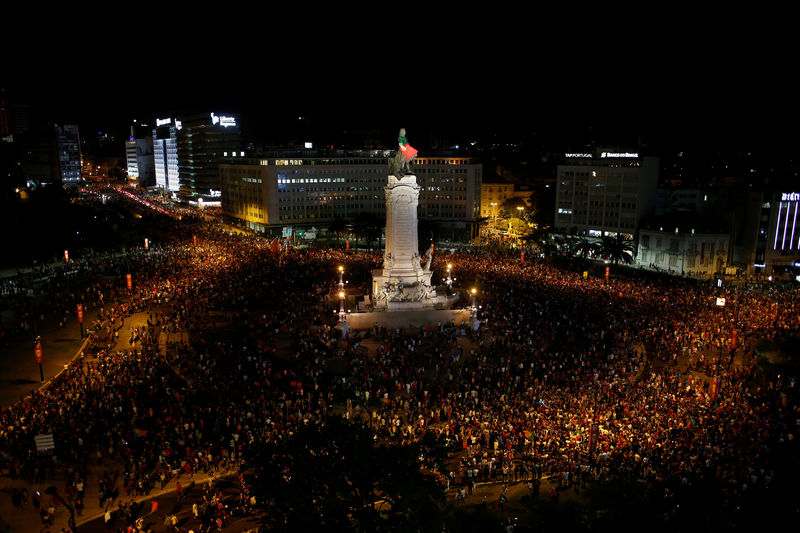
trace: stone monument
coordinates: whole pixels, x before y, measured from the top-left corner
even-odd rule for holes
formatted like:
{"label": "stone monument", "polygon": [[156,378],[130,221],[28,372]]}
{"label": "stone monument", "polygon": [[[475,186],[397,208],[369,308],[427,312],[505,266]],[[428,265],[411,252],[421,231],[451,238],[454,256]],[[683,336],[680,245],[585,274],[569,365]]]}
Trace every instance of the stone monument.
{"label": "stone monument", "polygon": [[[431,265],[433,253],[433,246],[425,253],[424,257],[419,257],[417,208],[420,188],[408,163],[416,156],[416,151],[405,142],[405,129],[400,129],[399,151],[389,162],[389,172],[387,185],[384,190],[386,202],[386,232],[383,268],[372,271],[372,297],[375,309],[394,310],[416,309],[432,307],[438,303],[444,303],[446,298],[437,298],[436,290],[431,284]],[[414,155],[407,157],[412,150]]]}

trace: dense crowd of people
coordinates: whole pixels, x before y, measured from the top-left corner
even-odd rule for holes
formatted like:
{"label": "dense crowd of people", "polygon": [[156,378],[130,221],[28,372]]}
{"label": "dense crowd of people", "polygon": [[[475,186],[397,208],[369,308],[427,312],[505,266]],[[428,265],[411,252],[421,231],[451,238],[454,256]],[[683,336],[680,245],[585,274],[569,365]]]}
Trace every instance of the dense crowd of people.
{"label": "dense crowd of people", "polygon": [[[545,475],[561,485],[624,477],[639,480],[648,491],[663,494],[667,506],[676,486],[713,482],[724,505],[741,505],[750,493],[768,490],[775,477],[774,458],[786,452],[799,423],[793,380],[781,380],[756,389],[747,386],[756,369],[752,345],[758,338],[797,334],[799,314],[797,291],[758,291],[732,287],[718,288],[686,281],[587,277],[537,261],[465,252],[434,256],[433,268],[440,277],[449,262],[458,280],[471,280],[480,291],[479,326],[443,322],[434,327],[391,329],[379,326],[352,331],[343,340],[335,326],[335,310],[324,297],[338,281],[336,266],[345,265],[349,280],[369,286],[369,271],[380,266],[381,254],[332,250],[296,250],[266,239],[226,232],[209,225],[176,225],[172,240],[151,249],[92,255],[83,261],[6,280],[3,295],[20,309],[21,330],[34,316],[31,299],[46,293],[64,318],[80,303],[98,311],[87,350],[47,386],[0,412],[0,468],[26,480],[63,479],[65,498],[79,510],[88,486],[95,490],[101,506],[147,493],[179,473],[214,472],[223,466],[245,466],[249,450],[260,441],[286,438],[298,425],[319,422],[334,413],[367,421],[381,441],[402,445],[432,432],[446,442],[454,461],[451,471],[440,472],[444,489],[461,498],[481,481],[537,483]],[[51,453],[36,453],[34,435],[57,434],[59,446]],[[124,319],[136,313],[148,313],[147,327],[125,327]],[[211,514],[202,527],[212,531],[230,517]],[[124,273],[132,273],[132,289],[125,286]],[[119,350],[119,336],[127,337],[128,348]],[[91,465],[104,472],[89,480]],[[677,361],[688,360],[690,367],[681,371]]]}

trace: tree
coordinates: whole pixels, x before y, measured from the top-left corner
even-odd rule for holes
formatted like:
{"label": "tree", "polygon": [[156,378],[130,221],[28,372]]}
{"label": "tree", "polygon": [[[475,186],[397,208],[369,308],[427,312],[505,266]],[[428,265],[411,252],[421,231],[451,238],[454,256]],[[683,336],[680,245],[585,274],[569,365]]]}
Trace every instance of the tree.
{"label": "tree", "polygon": [[258,443],[245,459],[256,475],[253,490],[262,506],[267,521],[276,531],[432,531],[441,532],[444,521],[445,497],[434,476],[423,467],[420,457],[431,459],[438,457],[437,444],[429,442],[402,446],[385,446],[376,444],[372,430],[361,423],[332,416],[321,422],[302,425],[290,436],[280,441]]}
{"label": "tree", "polygon": [[328,225],[328,234],[336,236],[337,242],[341,242],[341,235],[346,231],[347,227],[347,223],[344,219],[339,217],[335,217]]}
{"label": "tree", "polygon": [[383,229],[385,225],[385,220],[372,213],[361,213],[356,218],[354,222],[354,231],[356,235],[362,238],[366,241],[367,247],[371,248],[372,243],[377,241],[380,247],[382,240]]}
{"label": "tree", "polygon": [[580,257],[587,258],[597,255],[602,251],[600,244],[595,241],[591,241],[587,239],[579,239],[571,243],[570,252]]}
{"label": "tree", "polygon": [[632,241],[626,238],[621,234],[617,234],[615,237],[607,236],[603,236],[601,243],[601,255],[615,264],[621,262],[629,264],[633,262],[634,252]]}

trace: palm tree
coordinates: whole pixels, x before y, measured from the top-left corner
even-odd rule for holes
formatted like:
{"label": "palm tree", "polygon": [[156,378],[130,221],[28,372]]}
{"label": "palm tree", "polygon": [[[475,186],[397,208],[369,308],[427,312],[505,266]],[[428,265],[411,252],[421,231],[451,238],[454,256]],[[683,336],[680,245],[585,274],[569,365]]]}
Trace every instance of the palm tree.
{"label": "palm tree", "polygon": [[632,240],[626,238],[621,234],[617,234],[616,237],[607,236],[603,236],[601,244],[601,255],[615,264],[621,262],[628,264],[633,263],[634,255],[634,250]]}
{"label": "palm tree", "polygon": [[601,247],[599,243],[595,241],[591,241],[587,239],[579,239],[571,244],[570,252],[585,259],[601,253]]}

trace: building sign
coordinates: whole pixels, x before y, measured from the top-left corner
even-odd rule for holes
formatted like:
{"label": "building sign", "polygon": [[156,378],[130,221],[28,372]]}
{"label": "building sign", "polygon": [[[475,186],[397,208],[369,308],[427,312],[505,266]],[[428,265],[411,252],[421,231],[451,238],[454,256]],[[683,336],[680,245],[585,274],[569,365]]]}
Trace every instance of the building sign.
{"label": "building sign", "polygon": [[171,124],[172,120],[171,118],[166,118],[168,119],[157,119],[156,122],[156,127],[160,127],[162,126]]}
{"label": "building sign", "polygon": [[716,305],[722,307],[724,307],[726,302],[726,299],[724,298],[716,298]]}
{"label": "building sign", "polygon": [[221,126],[226,127],[236,126],[236,120],[234,117],[222,116],[218,116],[213,113],[211,113],[212,124]]}
{"label": "building sign", "polygon": [[565,157],[568,158],[592,158],[592,154],[586,153],[565,153]]}
{"label": "building sign", "polygon": [[219,190],[209,189],[209,193],[211,197],[220,197],[223,195],[222,194],[221,190]]}
{"label": "building sign", "polygon": [[800,200],[800,193],[796,192],[792,192],[790,193],[782,193],[782,197],[781,200],[784,201],[796,201]]}
{"label": "building sign", "polygon": [[640,154],[629,152],[602,152],[600,158],[638,158]]}

